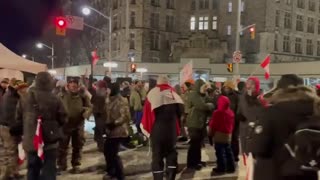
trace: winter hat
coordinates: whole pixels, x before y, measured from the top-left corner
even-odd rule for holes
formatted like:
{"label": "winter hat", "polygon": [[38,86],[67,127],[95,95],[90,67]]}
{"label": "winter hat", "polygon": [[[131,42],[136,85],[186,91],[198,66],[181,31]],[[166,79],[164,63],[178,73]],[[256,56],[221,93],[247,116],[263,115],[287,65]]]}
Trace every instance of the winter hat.
{"label": "winter hat", "polygon": [[99,82],[98,80],[97,87],[100,88],[107,88],[107,83],[105,81],[101,80]]}
{"label": "winter hat", "polygon": [[233,81],[229,80],[225,81],[225,82],[223,86],[223,87],[227,87],[233,90],[235,89],[235,85]]}
{"label": "winter hat", "polygon": [[157,82],[158,85],[165,84],[169,84],[169,80],[168,76],[164,75],[162,75],[158,77]]}
{"label": "winter hat", "polygon": [[79,84],[80,80],[80,77],[78,77],[68,76],[67,79],[68,84],[69,83],[73,82]]}
{"label": "winter hat", "polygon": [[105,81],[108,87],[109,85],[110,87],[112,80],[109,76],[105,76],[103,79],[103,81]]}
{"label": "winter hat", "polygon": [[9,78],[5,78],[3,79],[2,79],[1,83],[9,84]]}
{"label": "winter hat", "polygon": [[110,91],[111,89],[110,96],[115,96],[119,94],[120,92],[120,85],[117,83],[111,83],[110,86]]}
{"label": "winter hat", "polygon": [[238,83],[237,87],[239,91],[242,91],[245,87],[246,83],[245,85],[245,82],[242,81]]}
{"label": "winter hat", "polygon": [[259,78],[255,77],[250,77],[249,79],[248,77],[248,82],[250,80],[254,82],[255,84],[255,95],[258,95],[260,92],[260,82]]}
{"label": "winter hat", "polygon": [[54,85],[53,83],[53,79],[50,73],[46,72],[39,72],[36,77],[35,81],[36,87],[37,89],[41,89],[50,91],[52,90]]}
{"label": "winter hat", "polygon": [[18,90],[25,88],[29,87],[28,86],[28,84],[20,80],[17,80],[15,83],[15,88]]}

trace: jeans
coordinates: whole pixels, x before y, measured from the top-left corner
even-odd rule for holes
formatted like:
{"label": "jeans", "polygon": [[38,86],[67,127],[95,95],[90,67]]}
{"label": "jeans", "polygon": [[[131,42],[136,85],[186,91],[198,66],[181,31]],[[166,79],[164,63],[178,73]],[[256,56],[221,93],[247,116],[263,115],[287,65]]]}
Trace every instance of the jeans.
{"label": "jeans", "polygon": [[27,170],[28,168],[27,179],[30,180],[56,180],[56,168],[57,150],[54,149],[50,150],[44,151],[44,161],[43,161],[38,157],[37,152],[34,152],[28,153],[28,157]]}
{"label": "jeans", "polygon": [[230,171],[235,171],[235,164],[232,150],[230,144],[226,143],[215,143],[215,148],[217,160],[217,170],[221,172]]}
{"label": "jeans", "polygon": [[201,150],[204,137],[204,134],[202,129],[189,128],[188,131],[189,131],[190,141],[190,145],[188,150],[187,161],[187,167],[191,168],[196,166],[200,164],[201,162]]}
{"label": "jeans", "polygon": [[138,133],[142,133],[140,126],[143,114],[141,111],[135,111],[134,116],[135,123]]}
{"label": "jeans", "polygon": [[108,174],[112,177],[118,178],[116,179],[118,180],[124,180],[123,164],[122,163],[119,155],[118,155],[120,143],[123,141],[123,138],[109,138],[105,140],[104,153],[106,164],[106,169]]}

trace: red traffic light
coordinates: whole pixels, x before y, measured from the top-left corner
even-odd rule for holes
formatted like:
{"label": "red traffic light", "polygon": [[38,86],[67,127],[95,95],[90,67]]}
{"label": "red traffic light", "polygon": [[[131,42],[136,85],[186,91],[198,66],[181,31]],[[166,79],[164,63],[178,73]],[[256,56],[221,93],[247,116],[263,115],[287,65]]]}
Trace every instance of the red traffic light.
{"label": "red traffic light", "polygon": [[251,27],[250,30],[250,32],[255,32],[255,28],[253,27]]}
{"label": "red traffic light", "polygon": [[131,73],[135,73],[136,71],[137,65],[135,64],[131,64]]}
{"label": "red traffic light", "polygon": [[65,28],[67,24],[65,18],[63,17],[57,17],[55,23],[57,27],[61,28]]}

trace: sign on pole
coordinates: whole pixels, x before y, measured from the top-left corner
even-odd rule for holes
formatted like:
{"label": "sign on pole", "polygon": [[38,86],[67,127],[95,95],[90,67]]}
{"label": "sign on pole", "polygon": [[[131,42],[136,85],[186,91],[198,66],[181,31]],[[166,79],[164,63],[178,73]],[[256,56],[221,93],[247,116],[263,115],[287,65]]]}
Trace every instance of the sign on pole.
{"label": "sign on pole", "polygon": [[180,73],[180,85],[184,84],[187,80],[192,79],[193,79],[193,63],[191,60],[190,62],[186,64],[183,68]]}
{"label": "sign on pole", "polygon": [[241,51],[235,51],[233,54],[233,62],[236,63],[240,63],[242,59],[242,56]]}
{"label": "sign on pole", "polygon": [[83,30],[84,28],[84,21],[83,17],[81,17],[68,15],[66,16],[67,24],[67,28],[70,29],[79,30]]}

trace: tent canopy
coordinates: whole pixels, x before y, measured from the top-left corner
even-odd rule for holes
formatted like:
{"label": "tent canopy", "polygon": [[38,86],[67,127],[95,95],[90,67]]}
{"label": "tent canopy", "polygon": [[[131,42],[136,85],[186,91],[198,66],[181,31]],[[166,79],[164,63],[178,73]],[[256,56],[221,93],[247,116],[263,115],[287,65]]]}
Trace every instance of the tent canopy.
{"label": "tent canopy", "polygon": [[25,59],[11,51],[2,44],[0,42],[0,68],[16,70],[30,73],[35,74],[42,71],[47,71],[47,65],[38,63]]}

